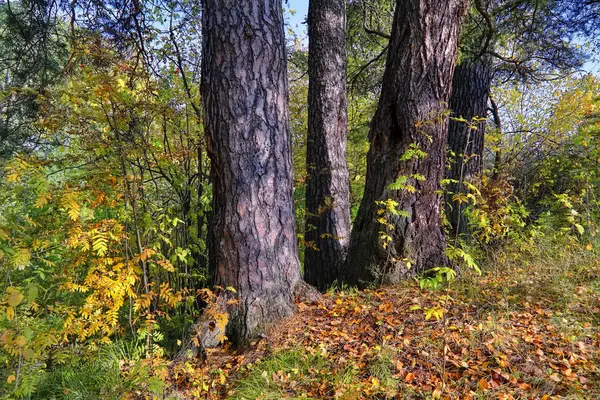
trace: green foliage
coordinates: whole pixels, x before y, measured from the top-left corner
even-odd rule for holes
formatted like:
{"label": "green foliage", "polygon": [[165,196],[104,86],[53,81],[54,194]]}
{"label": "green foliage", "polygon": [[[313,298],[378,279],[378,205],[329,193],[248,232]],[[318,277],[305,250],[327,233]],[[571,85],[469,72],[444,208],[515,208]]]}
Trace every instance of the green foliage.
{"label": "green foliage", "polygon": [[145,353],[144,344],[137,342],[117,342],[102,347],[97,353],[84,358],[72,358],[62,362],[48,372],[37,376],[37,381],[28,380],[24,385],[29,385],[26,393],[33,393],[30,399],[63,399],[67,400],[102,399],[121,399],[134,391],[149,390],[157,394],[163,394],[163,384],[161,380],[149,374],[149,366],[143,364]]}
{"label": "green foliage", "polygon": [[456,277],[456,272],[452,268],[446,267],[435,267],[425,271],[424,276],[418,279],[420,288],[423,289],[438,289],[442,283],[446,282],[449,283],[453,282]]}
{"label": "green foliage", "polygon": [[57,17],[57,3],[40,0],[22,0],[24,1],[2,2],[0,6],[0,60],[0,75],[2,79],[0,85],[0,163],[4,162],[15,152],[27,152],[36,144],[41,145],[47,144],[45,138],[39,136],[36,126],[41,110],[40,100],[43,100],[51,86],[62,79],[61,72],[67,61],[69,49],[68,41],[65,35],[67,26]]}

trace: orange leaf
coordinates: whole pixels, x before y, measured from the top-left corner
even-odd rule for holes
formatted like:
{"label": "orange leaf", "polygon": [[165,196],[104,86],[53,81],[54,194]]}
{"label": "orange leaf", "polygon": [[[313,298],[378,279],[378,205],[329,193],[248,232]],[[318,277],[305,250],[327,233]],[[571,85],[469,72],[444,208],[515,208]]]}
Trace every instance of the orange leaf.
{"label": "orange leaf", "polygon": [[519,388],[523,390],[527,390],[531,389],[531,385],[530,385],[526,383],[521,383],[520,385],[519,383]]}
{"label": "orange leaf", "polygon": [[490,388],[490,386],[488,382],[484,379],[482,378],[478,383],[478,387],[483,390],[486,390]]}

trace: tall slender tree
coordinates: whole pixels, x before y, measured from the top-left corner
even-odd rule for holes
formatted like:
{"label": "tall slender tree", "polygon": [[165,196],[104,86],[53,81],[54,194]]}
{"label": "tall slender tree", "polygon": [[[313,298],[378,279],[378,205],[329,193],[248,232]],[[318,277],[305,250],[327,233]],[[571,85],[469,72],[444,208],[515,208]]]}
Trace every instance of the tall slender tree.
{"label": "tall slender tree", "polygon": [[292,194],[293,186],[287,95],[287,70],[282,8],[281,0],[204,0],[202,21],[203,39],[202,92],[205,129],[209,139],[208,149],[212,162],[214,213],[211,225],[213,241],[209,259],[216,272],[217,284],[224,287],[232,287],[237,291],[238,303],[229,307],[230,321],[228,328],[229,337],[240,345],[265,329],[267,325],[295,312],[294,289],[301,282]]}
{"label": "tall slender tree", "polygon": [[449,105],[451,112],[451,117],[449,121],[448,146],[450,151],[450,168],[447,172],[447,176],[451,179],[448,189],[446,213],[451,224],[453,234],[467,231],[467,223],[464,212],[466,202],[460,200],[460,196],[455,196],[461,192],[465,182],[475,180],[480,174],[483,167],[483,155],[485,131],[487,123],[488,103],[493,75],[491,60],[487,57],[471,60],[467,60],[456,66],[452,83],[452,93]]}
{"label": "tall slender tree", "polygon": [[310,0],[308,15],[309,53],[308,125],[307,146],[306,228],[305,241],[310,244],[305,250],[305,280],[319,289],[324,290],[339,278],[344,263],[350,236],[349,178],[346,157],[347,114],[346,99],[345,0]]}
{"label": "tall slender tree", "polygon": [[352,232],[346,280],[358,284],[379,279],[388,282],[394,282],[405,276],[447,262],[444,253],[445,239],[441,226],[441,207],[440,182],[444,175],[445,157],[448,127],[447,120],[447,106],[457,54],[460,28],[469,0],[448,1],[442,0],[397,0],[382,90],[377,110],[371,125],[365,191]]}

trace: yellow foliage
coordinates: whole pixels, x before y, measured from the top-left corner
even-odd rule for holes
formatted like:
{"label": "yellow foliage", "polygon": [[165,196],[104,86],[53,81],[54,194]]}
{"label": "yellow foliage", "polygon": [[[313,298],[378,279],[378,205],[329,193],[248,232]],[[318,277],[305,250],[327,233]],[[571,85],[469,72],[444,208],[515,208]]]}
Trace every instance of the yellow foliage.
{"label": "yellow foliage", "polygon": [[98,231],[95,231],[91,233],[92,239],[92,251],[94,251],[98,257],[103,257],[107,254],[108,248],[108,241],[106,233]]}
{"label": "yellow foliage", "polygon": [[11,262],[12,266],[22,271],[29,263],[31,259],[31,253],[29,249],[25,248],[17,248],[11,258]]}
{"label": "yellow foliage", "polygon": [[7,174],[7,178],[8,182],[19,182],[21,179],[21,174],[29,168],[29,165],[25,159],[19,156],[17,156],[7,164],[6,168]]}
{"label": "yellow foliage", "polygon": [[169,272],[175,272],[175,269],[171,262],[167,260],[157,260],[157,264]]}
{"label": "yellow foliage", "polygon": [[9,321],[13,320],[15,316],[15,311],[13,307],[10,306],[6,308],[6,316]]}
{"label": "yellow foliage", "polygon": [[52,197],[51,193],[49,192],[43,192],[39,193],[35,203],[35,207],[38,208],[43,208],[49,201]]}
{"label": "yellow foliage", "polygon": [[61,200],[61,205],[64,207],[72,221],[76,221],[80,218],[81,207],[78,202],[78,193],[73,190],[68,190],[63,193]]}

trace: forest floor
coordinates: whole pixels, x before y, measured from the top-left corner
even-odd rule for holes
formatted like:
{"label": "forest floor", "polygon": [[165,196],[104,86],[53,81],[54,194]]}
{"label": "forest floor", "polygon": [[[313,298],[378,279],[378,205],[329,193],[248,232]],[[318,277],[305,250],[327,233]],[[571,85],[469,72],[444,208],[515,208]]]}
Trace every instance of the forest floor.
{"label": "forest floor", "polygon": [[252,399],[312,398],[321,399],[401,398],[414,399],[600,399],[600,263],[597,258],[582,258],[520,264],[498,261],[495,268],[481,275],[465,276],[441,290],[421,290],[417,282],[408,282],[398,286],[361,291],[347,290],[326,294],[321,304],[299,304],[299,313],[274,329],[241,354],[226,348],[211,351],[204,365],[181,364],[171,367],[171,378],[174,392],[187,399],[196,396],[215,398]]}

